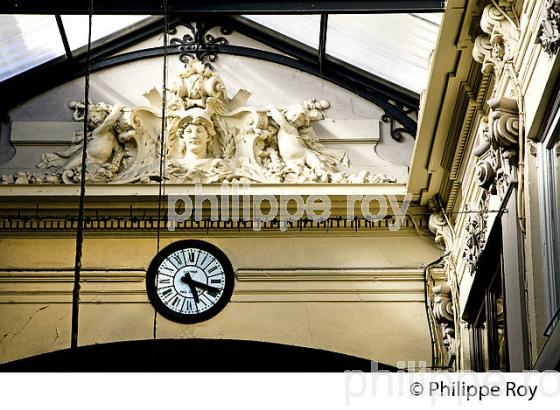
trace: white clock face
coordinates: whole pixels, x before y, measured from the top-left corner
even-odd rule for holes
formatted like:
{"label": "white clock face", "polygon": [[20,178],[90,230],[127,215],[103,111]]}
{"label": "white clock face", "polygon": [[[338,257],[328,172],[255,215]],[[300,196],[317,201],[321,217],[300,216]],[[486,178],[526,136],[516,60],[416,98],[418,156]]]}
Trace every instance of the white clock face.
{"label": "white clock face", "polygon": [[161,251],[149,267],[147,277],[147,288],[150,299],[158,311],[169,319],[185,323],[192,323],[208,319],[220,311],[228,302],[233,290],[233,269],[227,257],[216,247],[205,242],[194,240],[175,242]]}
{"label": "white clock face", "polygon": [[225,275],[224,268],[215,256],[204,250],[193,248],[187,248],[176,251],[163,260],[159,267],[156,277],[157,294],[161,300],[169,309],[182,314],[195,314],[206,311],[217,303],[223,293],[225,286]]}

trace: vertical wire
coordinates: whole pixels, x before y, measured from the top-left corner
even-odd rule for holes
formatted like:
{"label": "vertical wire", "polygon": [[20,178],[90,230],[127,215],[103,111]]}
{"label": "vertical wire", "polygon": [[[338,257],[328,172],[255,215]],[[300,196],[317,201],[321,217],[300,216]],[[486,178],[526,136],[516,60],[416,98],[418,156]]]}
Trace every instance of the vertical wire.
{"label": "vertical wire", "polygon": [[83,238],[85,199],[85,182],[86,178],[87,146],[88,119],[89,113],[89,87],[91,44],[92,18],[93,10],[93,0],[90,0],[89,4],[88,19],[88,35],[86,65],[85,80],[84,99],[85,103],[84,112],[82,158],[80,186],[79,208],[77,224],[75,259],[75,263],[74,282],[72,294],[72,313],[71,336],[71,349],[76,349],[78,345],[79,308],[80,300],[80,281],[82,262]]}
{"label": "vertical wire", "polygon": [[[168,46],[168,7],[167,0],[163,0],[164,24],[163,43],[164,41],[163,72],[162,107],[161,133],[160,144],[159,184],[158,197],[157,226],[157,244],[156,255],[159,255],[160,248],[161,220],[162,196],[164,192],[165,150],[166,124],[166,111],[167,89],[167,68]],[[156,339],[157,335],[157,312],[154,308],[153,339]]]}

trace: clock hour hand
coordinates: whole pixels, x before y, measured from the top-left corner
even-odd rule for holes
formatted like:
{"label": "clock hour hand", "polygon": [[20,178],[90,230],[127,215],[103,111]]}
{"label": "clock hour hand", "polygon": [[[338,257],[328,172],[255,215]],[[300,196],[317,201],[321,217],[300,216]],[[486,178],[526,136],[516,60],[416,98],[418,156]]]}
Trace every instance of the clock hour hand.
{"label": "clock hour hand", "polygon": [[197,287],[201,289],[205,290],[211,293],[216,294],[220,292],[220,289],[212,286],[210,286],[204,283],[191,279],[192,284]]}
{"label": "clock hour hand", "polygon": [[199,303],[199,297],[197,291],[195,287],[195,284],[193,280],[188,273],[186,275],[181,278],[181,281],[187,284],[193,295],[194,300],[196,305]]}

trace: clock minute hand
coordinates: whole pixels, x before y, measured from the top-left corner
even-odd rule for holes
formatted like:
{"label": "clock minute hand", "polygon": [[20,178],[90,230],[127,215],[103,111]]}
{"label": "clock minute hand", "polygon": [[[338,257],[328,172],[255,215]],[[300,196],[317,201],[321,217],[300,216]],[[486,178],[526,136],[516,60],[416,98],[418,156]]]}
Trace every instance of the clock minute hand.
{"label": "clock minute hand", "polygon": [[191,279],[192,284],[197,287],[201,289],[206,290],[209,292],[214,293],[219,293],[220,289],[212,286],[210,286],[204,283]]}
{"label": "clock minute hand", "polygon": [[195,284],[193,280],[188,273],[186,275],[181,278],[181,281],[187,284],[193,295],[194,300],[196,305],[199,303],[199,297],[195,287]]}

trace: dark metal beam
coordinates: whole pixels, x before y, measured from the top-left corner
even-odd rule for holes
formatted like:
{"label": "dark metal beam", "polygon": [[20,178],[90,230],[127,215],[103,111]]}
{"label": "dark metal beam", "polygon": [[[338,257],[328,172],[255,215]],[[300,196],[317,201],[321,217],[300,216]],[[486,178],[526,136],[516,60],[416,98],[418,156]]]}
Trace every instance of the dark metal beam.
{"label": "dark metal beam", "polygon": [[[385,111],[382,121],[391,122],[391,135],[398,141],[403,131],[415,137],[417,124],[408,114],[418,109],[418,96],[409,91],[401,92],[397,86],[332,57],[326,55],[320,73],[317,61],[317,50],[302,45],[276,33],[261,32],[246,24],[247,19],[232,16],[228,18],[210,19],[222,26],[226,26],[236,31],[249,36],[287,55],[250,48],[224,44],[184,44],[168,47],[169,54],[178,54],[187,53],[197,55],[202,53],[217,54],[223,53],[259,59],[280,64],[321,77],[350,91],[374,103]],[[82,50],[76,50],[72,60],[60,58],[26,72],[0,83],[0,94],[14,97],[0,101],[0,112],[6,112],[15,105],[60,84],[84,75],[85,62]],[[142,39],[161,32],[163,24],[160,18],[155,17],[143,28],[132,31],[128,30],[126,35],[118,35],[95,45],[92,55],[91,72],[114,66],[141,59],[163,55],[163,47],[159,47],[116,55],[115,53]],[[171,26],[181,21],[179,17],[173,17]],[[402,125],[400,128],[394,121]]]}
{"label": "dark metal beam", "polygon": [[319,39],[318,56],[319,71],[321,75],[322,75],[325,62],[326,52],[327,31],[328,25],[328,14],[321,14]]}
{"label": "dark metal beam", "polygon": [[58,13],[55,17],[63,45],[68,59],[72,59],[73,56],[71,51],[66,33],[61,17]]}
{"label": "dark metal beam", "polygon": [[[299,0],[268,1],[264,0],[209,0],[203,1],[181,0],[168,0],[168,13],[237,14],[319,14],[323,13],[342,14],[407,13],[440,12],[444,10],[445,2],[440,0],[350,0],[346,1],[318,0],[309,1]],[[88,14],[89,0],[1,0],[0,5],[0,14]],[[107,0],[94,0],[94,14],[140,14],[163,15],[162,0],[141,0],[129,1]]]}

